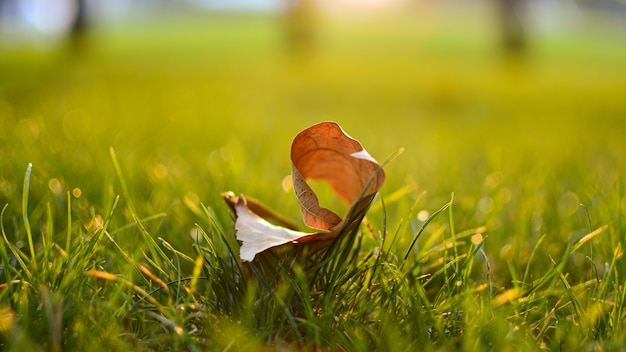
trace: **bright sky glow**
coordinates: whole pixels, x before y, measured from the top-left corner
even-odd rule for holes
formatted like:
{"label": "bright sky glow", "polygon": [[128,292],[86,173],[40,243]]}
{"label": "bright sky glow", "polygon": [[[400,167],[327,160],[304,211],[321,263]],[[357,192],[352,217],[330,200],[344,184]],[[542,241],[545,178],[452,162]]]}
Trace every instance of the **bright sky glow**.
{"label": "bright sky glow", "polygon": [[46,0],[23,0],[18,3],[23,17],[37,29],[47,35],[54,35],[52,36],[62,35],[68,31],[72,19],[76,10],[75,2],[70,0],[58,0],[54,1]]}

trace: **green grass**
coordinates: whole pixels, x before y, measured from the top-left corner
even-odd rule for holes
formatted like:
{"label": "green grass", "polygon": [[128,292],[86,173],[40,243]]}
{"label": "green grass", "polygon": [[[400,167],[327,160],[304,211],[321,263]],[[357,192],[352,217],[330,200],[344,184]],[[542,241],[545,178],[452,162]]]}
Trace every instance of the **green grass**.
{"label": "green grass", "polygon": [[[612,38],[593,33],[535,40],[525,62],[505,61],[492,46],[487,26],[475,26],[465,32],[453,26],[421,21],[344,26],[333,23],[323,27],[311,58],[291,57],[277,21],[265,18],[198,18],[139,23],[119,30],[97,32],[78,57],[66,52],[6,52],[0,59],[0,197],[2,233],[0,244],[0,344],[3,350],[281,350],[564,350],[622,350],[626,344],[623,246],[626,227],[626,157],[622,141],[626,138],[626,53]],[[296,198],[280,184],[290,172],[289,149],[292,138],[305,127],[326,119],[336,121],[381,162],[403,146],[406,152],[385,167],[387,180],[359,232],[347,233],[329,248],[310,254],[297,248],[280,258],[267,253],[252,264],[240,264],[231,215],[219,193],[230,190],[256,198],[296,221],[300,216]],[[593,38],[593,45],[579,45],[581,39]],[[332,203],[328,192],[321,201]]]}

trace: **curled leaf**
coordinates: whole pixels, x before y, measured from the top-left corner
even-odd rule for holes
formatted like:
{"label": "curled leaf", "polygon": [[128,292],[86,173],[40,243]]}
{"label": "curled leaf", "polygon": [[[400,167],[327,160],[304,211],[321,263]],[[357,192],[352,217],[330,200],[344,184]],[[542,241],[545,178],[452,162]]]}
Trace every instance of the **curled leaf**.
{"label": "curled leaf", "polygon": [[240,249],[240,256],[242,260],[252,261],[256,255],[264,250],[290,242],[295,242],[310,234],[292,230],[285,227],[273,225],[264,219],[253,213],[248,207],[244,195],[238,197],[235,206],[235,211],[237,215],[236,227],[237,233],[237,239],[243,243]]}
{"label": "curled leaf", "polygon": [[[223,194],[224,198],[238,216],[235,224],[237,239],[242,242],[240,256],[243,261],[252,261],[256,255],[268,249],[288,243],[303,243],[313,241],[326,241],[334,239],[340,234],[359,225],[371,203],[384,182],[385,176],[379,164],[367,152],[358,141],[347,135],[336,122],[323,122],[305,129],[296,136],[291,146],[292,176],[293,187],[302,212],[304,222],[307,226],[322,231],[314,233],[297,232],[289,221],[251,198],[247,200],[243,195],[238,197],[229,192]],[[318,199],[306,180],[326,181],[330,185],[337,196],[350,206],[343,219],[330,210],[320,206]],[[266,220],[273,221],[281,226],[274,225]]]}

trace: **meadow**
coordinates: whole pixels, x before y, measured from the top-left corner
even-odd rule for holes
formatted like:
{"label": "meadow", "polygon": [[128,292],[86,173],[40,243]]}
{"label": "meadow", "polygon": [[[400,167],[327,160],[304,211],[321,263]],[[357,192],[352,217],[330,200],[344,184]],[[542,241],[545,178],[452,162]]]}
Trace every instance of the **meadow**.
{"label": "meadow", "polygon": [[[620,350],[626,348],[625,269],[623,253],[626,210],[626,51],[622,37],[590,27],[565,35],[534,40],[524,57],[508,57],[499,51],[487,22],[470,23],[461,30],[431,16],[361,22],[333,22],[320,26],[311,47],[296,51],[285,42],[280,20],[261,16],[191,16],[146,20],[92,33],[80,46],[44,51],[22,49],[3,52],[0,58],[0,221],[0,349],[8,351],[115,350],[452,350]],[[405,151],[384,166],[387,179],[359,231],[347,233],[329,247],[306,256],[296,250],[283,257],[266,257],[251,265],[239,262],[233,216],[220,194],[226,190],[256,198],[296,222],[302,218],[293,192],[282,184],[291,171],[289,150],[293,137],[302,129],[326,119],[337,122],[381,163],[403,147]],[[321,203],[341,208],[332,193],[321,189]],[[464,13],[449,13],[446,21],[462,20]]]}

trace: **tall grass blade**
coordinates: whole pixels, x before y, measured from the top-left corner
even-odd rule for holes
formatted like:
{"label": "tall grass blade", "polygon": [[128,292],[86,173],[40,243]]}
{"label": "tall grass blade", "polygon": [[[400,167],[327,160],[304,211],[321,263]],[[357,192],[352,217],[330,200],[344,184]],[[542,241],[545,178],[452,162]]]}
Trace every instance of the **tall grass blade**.
{"label": "tall grass blade", "polygon": [[400,268],[401,269],[403,268],[413,249],[417,241],[421,235],[427,227],[430,222],[442,212],[446,210],[450,205],[450,203],[447,203],[439,209],[426,219],[420,228],[415,234],[412,241],[403,258],[403,261]]}
{"label": "tall grass blade", "polygon": [[523,282],[525,284],[529,274],[532,261],[535,255],[546,237],[545,233],[538,239],[529,256],[524,273],[522,280],[522,284]]}
{"label": "tall grass blade", "polygon": [[[12,278],[10,270],[12,266],[9,261],[7,250],[4,241],[0,239],[0,257],[2,261],[2,268],[3,274],[5,278],[5,282],[9,289],[11,288],[13,279]],[[3,236],[6,241],[6,237],[4,227],[4,214],[9,204],[5,204],[0,213],[0,227]]]}
{"label": "tall grass blade", "polygon": [[[5,230],[3,221],[0,221],[0,228],[3,238],[4,242],[9,248],[18,264],[24,272],[27,277],[29,281],[33,279],[33,275],[24,261],[24,260],[28,260],[28,257],[18,248],[12,243],[7,238]],[[0,220],[2,220],[4,216],[4,213],[8,205],[5,205],[0,216]],[[4,270],[7,271],[12,267],[10,265],[4,267]]]}
{"label": "tall grass blade", "polygon": [[[449,213],[449,223],[451,239],[453,247],[453,253],[455,258],[457,258],[459,254],[458,255],[458,250],[454,220],[453,214],[454,192],[451,194],[451,198],[449,203],[450,205],[448,209]],[[459,269],[458,265],[455,265],[455,272],[458,273]]]}
{"label": "tall grass blade", "polygon": [[576,243],[572,248],[570,252],[570,253],[574,253],[575,252],[579,249],[586,243],[590,241],[605,231],[608,227],[608,225],[605,225],[591,232],[584,236],[579,240]]}
{"label": "tall grass blade", "polygon": [[37,268],[37,264],[35,254],[32,232],[28,215],[28,203],[30,184],[30,180],[32,168],[32,163],[29,163],[25,173],[22,196],[22,212],[25,231],[26,229],[28,243],[30,252],[30,259],[32,264],[34,268]]}
{"label": "tall grass blade", "polygon": [[121,186],[123,194],[127,202],[129,211],[130,211],[134,221],[147,244],[153,258],[160,258],[165,263],[171,264],[170,260],[164,252],[159,246],[143,225],[140,217],[139,217],[131,197],[121,168],[118,161],[113,147],[110,147],[110,155]]}
{"label": "tall grass blade", "polygon": [[67,230],[66,237],[65,252],[69,255],[71,252],[72,230],[72,217],[71,200],[71,196],[69,190],[66,193],[66,201],[67,223]]}

